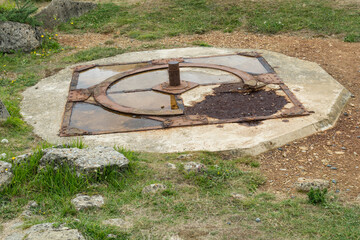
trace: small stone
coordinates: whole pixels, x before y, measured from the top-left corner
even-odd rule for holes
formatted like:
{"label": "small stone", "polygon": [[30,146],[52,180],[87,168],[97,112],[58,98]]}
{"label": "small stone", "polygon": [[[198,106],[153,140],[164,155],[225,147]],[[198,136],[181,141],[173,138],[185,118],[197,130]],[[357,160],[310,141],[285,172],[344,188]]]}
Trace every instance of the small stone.
{"label": "small stone", "polygon": [[25,219],[28,219],[32,217],[33,215],[32,211],[27,209],[28,210],[24,210],[21,214],[21,217]]}
{"label": "small stone", "polygon": [[171,169],[176,169],[176,165],[171,163],[167,163],[166,166]]}
{"label": "small stone", "polygon": [[332,183],[336,184],[336,180],[334,179],[333,178]]}
{"label": "small stone", "polygon": [[350,115],[346,112],[345,111],[343,115],[345,116],[347,116]]}
{"label": "small stone", "polygon": [[305,152],[308,151],[308,147],[302,146],[300,146],[299,149]]}
{"label": "small stone", "polygon": [[204,164],[195,162],[188,162],[184,164],[184,170],[189,173],[190,172],[201,173],[207,170],[206,166]]}
{"label": "small stone", "polygon": [[339,193],[341,191],[338,189],[334,192]]}
{"label": "small stone", "polygon": [[2,139],[1,142],[1,143],[6,144],[10,142],[6,139]]}
{"label": "small stone", "polygon": [[347,150],[347,148],[345,147],[341,147],[342,150]]}
{"label": "small stone", "polygon": [[231,193],[231,197],[238,200],[245,200],[246,198],[246,196],[242,194],[236,193]]}
{"label": "small stone", "polygon": [[333,165],[329,164],[328,163],[327,167],[331,167]]}
{"label": "small stone", "polygon": [[181,154],[183,155],[179,155],[177,158],[178,160],[182,160],[189,159],[193,157],[193,154]]}
{"label": "small stone", "polygon": [[227,222],[228,225],[231,225],[231,222]]}
{"label": "small stone", "polygon": [[332,144],[329,140],[326,144],[327,146],[331,146]]}
{"label": "small stone", "polygon": [[0,161],[0,190],[7,186],[9,183],[10,185],[13,175],[11,171],[12,165],[13,164],[7,163],[9,162]]}
{"label": "small stone", "polygon": [[37,202],[35,201],[29,201],[26,207],[28,209],[37,208],[39,206]]}
{"label": "small stone", "polygon": [[315,189],[319,189],[321,190],[327,188],[329,188],[330,184],[329,181],[321,179],[313,179],[299,178],[297,182],[294,184],[297,190],[299,191],[303,191],[305,192],[310,191],[311,188]]}
{"label": "small stone", "polygon": [[75,198],[71,200],[71,203],[75,206],[76,210],[80,211],[81,210],[93,208],[99,208],[103,206],[104,204],[104,199],[101,195],[97,195],[91,196],[81,194],[77,194]]}
{"label": "small stone", "polygon": [[279,147],[278,149],[279,151],[283,151],[283,148]]}
{"label": "small stone", "polygon": [[164,184],[160,184],[159,183],[155,184],[152,184],[143,188],[142,193],[143,194],[154,194],[160,191],[163,191],[167,189],[167,188]]}
{"label": "small stone", "polygon": [[105,220],[103,221],[102,224],[107,225],[115,226],[122,229],[129,229],[133,227],[133,224],[124,220],[120,218],[113,218],[115,219],[111,219]]}
{"label": "small stone", "polygon": [[2,153],[1,155],[0,153],[0,157],[1,159],[5,159],[7,155],[5,154],[7,153]]}
{"label": "small stone", "polygon": [[45,223],[41,224],[35,225],[26,230],[26,240],[38,240],[43,239],[62,240],[64,239],[69,240],[85,240],[85,239],[80,232],[76,229],[65,228],[61,227],[61,226],[57,228],[53,226],[53,223]]}
{"label": "small stone", "polygon": [[345,153],[341,151],[335,151],[335,154],[339,155],[343,155]]}
{"label": "small stone", "polygon": [[117,235],[112,234],[108,234],[107,237],[108,238],[117,238]]}
{"label": "small stone", "polygon": [[[166,240],[184,240],[182,238],[177,235],[173,235],[175,236],[171,236],[170,238],[166,238]],[[165,240],[165,239],[164,238],[164,240]]]}
{"label": "small stone", "polygon": [[255,221],[259,223],[260,221],[261,223],[261,219],[260,218],[256,218]]}
{"label": "small stone", "polygon": [[337,168],[335,167],[331,167],[331,170],[337,170]]}

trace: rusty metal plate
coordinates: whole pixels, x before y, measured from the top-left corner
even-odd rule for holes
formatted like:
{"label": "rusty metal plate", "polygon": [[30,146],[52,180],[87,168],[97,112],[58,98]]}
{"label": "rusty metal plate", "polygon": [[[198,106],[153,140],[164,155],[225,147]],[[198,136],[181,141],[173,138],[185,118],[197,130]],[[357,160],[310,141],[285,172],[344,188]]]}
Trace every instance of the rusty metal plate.
{"label": "rusty metal plate", "polygon": [[[59,136],[68,136],[151,130],[174,127],[190,126],[212,124],[235,123],[259,121],[268,119],[294,117],[308,115],[309,113],[295,96],[276,74],[273,69],[260,54],[254,52],[225,55],[221,55],[193,58],[162,59],[145,62],[105,65],[78,66],[74,70]],[[184,106],[182,95],[186,91],[209,85],[215,85],[214,92],[193,106]],[[168,68],[168,64],[173,64],[174,60],[178,62],[179,70],[181,81],[175,86],[167,81],[164,77]],[[224,72],[233,78],[217,77],[211,80],[211,76],[204,74],[201,69]],[[181,77],[186,75],[187,79]]]}

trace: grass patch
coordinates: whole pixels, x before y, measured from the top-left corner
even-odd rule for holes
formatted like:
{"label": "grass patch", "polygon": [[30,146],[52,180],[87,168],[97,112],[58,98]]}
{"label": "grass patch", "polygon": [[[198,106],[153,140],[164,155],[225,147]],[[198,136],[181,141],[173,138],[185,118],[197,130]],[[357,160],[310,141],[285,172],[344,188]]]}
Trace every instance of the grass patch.
{"label": "grass patch", "polygon": [[101,58],[104,58],[114,56],[125,52],[123,49],[119,48],[113,48],[95,47],[90,49],[89,49],[78,52],[70,56],[68,56],[62,59],[63,62],[70,63],[75,63],[89,61]]}
{"label": "grass patch", "polygon": [[253,32],[271,34],[304,30],[310,30],[320,34],[332,35],[337,34],[348,34],[347,41],[353,39],[359,42],[358,38],[353,38],[360,30],[359,24],[360,20],[359,10],[355,8],[334,7],[329,0],[312,1],[308,0],[292,1],[288,0],[278,1],[274,4],[264,1],[220,2],[208,0],[178,0],[172,1],[164,0],[160,3],[148,5],[147,3],[130,5],[100,4],[98,8],[83,16],[73,20],[72,24],[63,24],[58,28],[63,31],[70,32],[82,31],[109,32],[116,31],[123,35],[142,40],[152,40],[168,36],[175,36],[181,34],[202,34],[214,30],[229,32],[242,29]]}

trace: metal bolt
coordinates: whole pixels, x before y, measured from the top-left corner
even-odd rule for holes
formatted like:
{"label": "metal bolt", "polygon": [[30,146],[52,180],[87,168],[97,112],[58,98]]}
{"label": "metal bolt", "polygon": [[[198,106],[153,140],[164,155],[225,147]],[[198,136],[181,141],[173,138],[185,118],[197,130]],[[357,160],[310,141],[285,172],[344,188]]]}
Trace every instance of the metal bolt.
{"label": "metal bolt", "polygon": [[175,61],[171,61],[169,62],[168,63],[168,67],[169,81],[169,85],[172,86],[179,86],[180,84],[180,77],[179,62]]}

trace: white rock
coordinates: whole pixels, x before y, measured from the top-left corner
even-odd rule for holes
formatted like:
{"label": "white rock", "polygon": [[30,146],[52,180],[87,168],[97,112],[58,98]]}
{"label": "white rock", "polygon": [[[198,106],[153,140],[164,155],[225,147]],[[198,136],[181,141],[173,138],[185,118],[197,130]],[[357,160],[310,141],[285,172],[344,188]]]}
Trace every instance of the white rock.
{"label": "white rock", "polygon": [[13,174],[11,172],[12,164],[8,163],[9,162],[0,161],[0,190],[4,187],[10,183],[13,176]]}
{"label": "white rock", "polygon": [[6,139],[2,139],[1,142],[1,143],[6,144],[10,142]]}
{"label": "white rock", "polygon": [[107,225],[115,226],[122,229],[128,229],[133,227],[133,224],[120,218],[114,218],[116,219],[112,219],[104,220],[102,223],[102,224]]}
{"label": "white rock", "polygon": [[188,162],[184,164],[184,170],[188,172],[193,172],[200,173],[206,171],[207,169],[205,165],[201,163],[193,162]]}
{"label": "white rock", "polygon": [[5,159],[7,155],[5,154],[7,153],[3,153],[1,154],[0,155],[0,159]]}
{"label": "white rock", "polygon": [[171,169],[176,169],[176,165],[171,163],[167,163],[166,166]]}
{"label": "white rock", "polygon": [[100,195],[89,196],[87,195],[77,194],[75,198],[71,200],[71,203],[75,206],[76,210],[80,211],[81,210],[93,208],[99,208],[103,206],[104,204],[104,198]]}
{"label": "white rock", "polygon": [[51,148],[43,150],[45,154],[40,160],[40,165],[44,167],[44,166],[53,164],[60,165],[65,163],[72,167],[75,167],[78,173],[87,174],[92,174],[101,172],[105,167],[115,167],[119,169],[128,167],[129,160],[122,154],[116,151],[110,147],[103,147],[99,146],[94,148],[81,149],[75,148]]}
{"label": "white rock", "polygon": [[164,185],[162,184],[158,184],[159,183],[155,184],[152,184],[143,188],[142,193],[143,194],[154,194],[160,191],[166,190],[168,188]]}
{"label": "white rock", "polygon": [[312,188],[314,189],[318,189],[323,190],[321,189],[329,188],[330,184],[330,182],[326,180],[320,179],[313,179],[299,178],[297,182],[295,184],[296,189],[299,191],[303,191],[307,192],[308,191]]}
{"label": "white rock", "polygon": [[34,225],[26,231],[26,236],[25,240],[78,240],[85,240],[85,239],[80,232],[76,229],[72,229],[61,227],[57,228],[53,227],[53,223],[44,223],[42,224]]}

